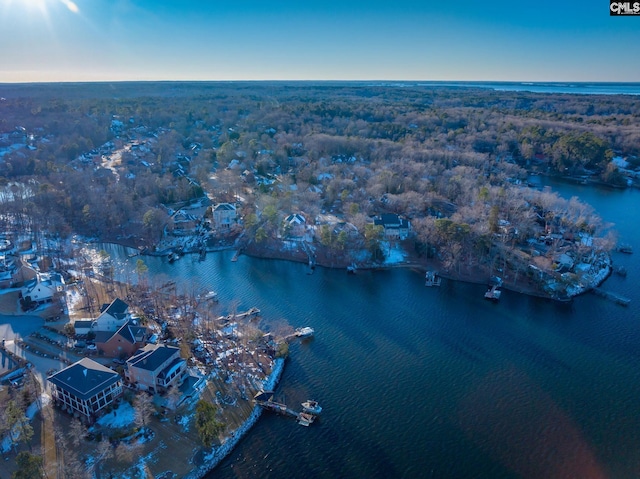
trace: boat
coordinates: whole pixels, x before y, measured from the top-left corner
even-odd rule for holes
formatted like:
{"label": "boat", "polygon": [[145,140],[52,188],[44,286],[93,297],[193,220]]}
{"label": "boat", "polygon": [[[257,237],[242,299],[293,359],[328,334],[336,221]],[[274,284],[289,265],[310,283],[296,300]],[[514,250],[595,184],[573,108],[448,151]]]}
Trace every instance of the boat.
{"label": "boat", "polygon": [[348,275],[349,274],[356,274],[357,270],[357,267],[354,262],[353,264],[350,265],[346,267]]}
{"label": "boat", "polygon": [[441,284],[442,278],[434,271],[427,271],[425,275],[425,286],[433,287],[434,286],[440,286]]}
{"label": "boat", "polygon": [[307,427],[314,422],[316,416],[313,415],[308,413],[302,412],[300,412],[297,417],[298,424]]}
{"label": "boat", "polygon": [[181,258],[181,254],[177,252],[173,252],[169,254],[168,259],[169,263],[172,263]]}
{"label": "boat", "polygon": [[209,300],[217,302],[218,300],[218,296],[217,292],[213,291],[210,291],[204,295],[203,298],[205,300]]}
{"label": "boat", "polygon": [[304,414],[305,413],[316,415],[318,415],[322,412],[322,407],[319,405],[317,401],[313,400],[308,400],[302,403],[301,403],[303,410]]}
{"label": "boat", "polygon": [[492,301],[496,302],[500,299],[501,293],[501,292],[498,288],[498,286],[494,285],[486,292],[485,293],[484,298]]}
{"label": "boat", "polygon": [[627,254],[631,254],[633,253],[633,249],[631,245],[627,244],[621,244],[616,248],[618,252],[619,252]]}
{"label": "boat", "polygon": [[313,336],[315,332],[313,328],[309,327],[302,327],[304,328],[299,328],[295,330],[295,336],[303,338]]}

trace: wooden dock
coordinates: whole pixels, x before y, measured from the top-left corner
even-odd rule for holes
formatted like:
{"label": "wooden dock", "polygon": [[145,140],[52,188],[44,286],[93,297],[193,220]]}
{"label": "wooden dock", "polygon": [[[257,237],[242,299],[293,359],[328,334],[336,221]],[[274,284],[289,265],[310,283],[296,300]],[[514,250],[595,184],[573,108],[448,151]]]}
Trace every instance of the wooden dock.
{"label": "wooden dock", "polygon": [[490,290],[489,290],[484,294],[484,298],[492,301],[497,302],[500,298],[501,294],[501,290],[498,289],[498,285],[493,285]]}
{"label": "wooden dock", "polygon": [[[287,407],[286,404],[273,401],[274,393],[273,391],[260,391],[254,396],[254,400],[257,405],[266,410],[285,416],[295,418],[300,425],[307,427],[313,423],[322,409],[313,401],[317,407],[318,411],[311,411],[306,409],[300,412],[297,412]],[[303,403],[304,408],[305,403]]]}
{"label": "wooden dock", "polygon": [[593,288],[593,293],[599,296],[612,301],[620,305],[624,306],[628,306],[631,301],[630,299],[619,295],[615,293],[598,288]]}
{"label": "wooden dock", "polygon": [[272,401],[257,401],[257,404],[264,409],[283,415],[288,416],[295,418],[298,418],[298,413],[290,409],[284,404]]}
{"label": "wooden dock", "polygon": [[261,312],[260,308],[253,307],[248,310],[244,312],[235,314],[229,314],[225,316],[218,316],[217,320],[226,322],[235,320],[240,319],[244,319],[250,317],[257,317]]}

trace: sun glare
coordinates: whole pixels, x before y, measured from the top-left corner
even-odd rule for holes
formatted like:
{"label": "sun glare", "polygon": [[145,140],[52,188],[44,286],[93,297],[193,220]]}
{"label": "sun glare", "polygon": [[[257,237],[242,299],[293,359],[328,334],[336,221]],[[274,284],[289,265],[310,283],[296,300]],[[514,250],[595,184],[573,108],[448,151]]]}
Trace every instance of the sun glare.
{"label": "sun glare", "polygon": [[46,16],[48,15],[48,8],[56,3],[60,3],[73,13],[79,13],[79,9],[76,3],[71,0],[0,0],[0,2],[9,5],[20,5],[25,7],[29,10],[37,10]]}
{"label": "sun glare", "polygon": [[79,13],[79,9],[78,7],[73,1],[69,0],[60,0],[69,10],[75,13]]}

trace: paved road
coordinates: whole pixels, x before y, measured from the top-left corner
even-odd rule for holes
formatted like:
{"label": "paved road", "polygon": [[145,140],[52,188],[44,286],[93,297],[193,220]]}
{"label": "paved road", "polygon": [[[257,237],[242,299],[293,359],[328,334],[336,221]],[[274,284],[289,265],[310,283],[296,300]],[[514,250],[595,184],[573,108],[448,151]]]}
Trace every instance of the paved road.
{"label": "paved road", "polygon": [[24,358],[34,366],[34,371],[40,380],[41,384],[46,384],[46,371],[53,369],[60,369],[66,366],[61,361],[49,358],[44,358],[23,349],[18,346],[15,342],[16,338],[25,338],[38,329],[44,324],[44,320],[38,316],[22,316],[0,315],[0,340],[4,339],[6,348],[18,356]]}

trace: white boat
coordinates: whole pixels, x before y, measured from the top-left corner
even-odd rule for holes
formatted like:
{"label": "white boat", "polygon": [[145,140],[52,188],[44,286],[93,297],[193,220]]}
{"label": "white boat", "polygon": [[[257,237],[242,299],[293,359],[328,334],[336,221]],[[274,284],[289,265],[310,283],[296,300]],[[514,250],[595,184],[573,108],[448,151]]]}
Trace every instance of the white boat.
{"label": "white boat", "polygon": [[317,401],[313,400],[308,400],[300,404],[303,406],[303,412],[315,415],[319,415],[322,411],[322,407],[319,405]]}
{"label": "white boat", "polygon": [[217,292],[213,291],[210,291],[204,295],[203,298],[205,300],[218,301],[218,296]]}
{"label": "white boat", "polygon": [[295,336],[300,337],[308,337],[313,336],[314,332],[315,332],[313,328],[309,327],[302,327],[304,328],[299,328],[295,330]]}

